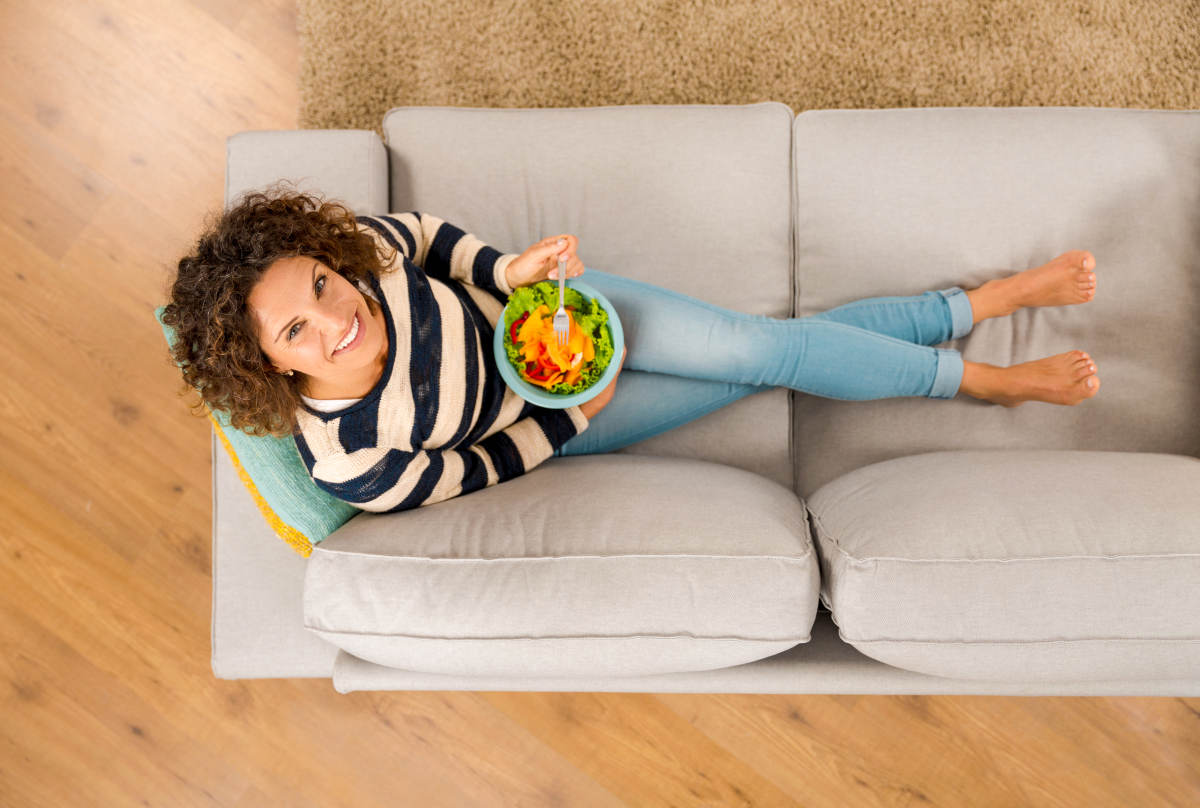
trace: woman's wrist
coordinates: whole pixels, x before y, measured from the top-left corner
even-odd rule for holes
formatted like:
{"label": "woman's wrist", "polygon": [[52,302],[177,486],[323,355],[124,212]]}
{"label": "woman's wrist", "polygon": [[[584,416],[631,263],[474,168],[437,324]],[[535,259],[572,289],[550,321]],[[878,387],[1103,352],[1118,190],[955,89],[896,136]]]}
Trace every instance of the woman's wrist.
{"label": "woman's wrist", "polygon": [[[511,268],[517,256],[513,253],[511,258],[509,259],[504,267],[504,279],[508,289],[515,291],[518,287],[513,281],[511,270]],[[498,260],[503,260],[505,256]]]}
{"label": "woman's wrist", "polygon": [[589,420],[606,406],[611,400],[615,391],[611,383],[607,388],[594,398],[580,405],[580,410]]}
{"label": "woman's wrist", "polygon": [[589,422],[595,413],[595,403],[596,399],[592,399],[579,405],[580,412]]}

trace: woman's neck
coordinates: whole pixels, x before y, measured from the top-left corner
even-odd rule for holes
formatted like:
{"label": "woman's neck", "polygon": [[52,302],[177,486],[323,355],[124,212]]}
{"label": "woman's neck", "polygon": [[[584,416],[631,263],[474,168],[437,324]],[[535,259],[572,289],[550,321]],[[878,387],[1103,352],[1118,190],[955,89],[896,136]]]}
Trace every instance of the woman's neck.
{"label": "woman's neck", "polygon": [[309,398],[320,400],[332,400],[355,399],[363,398],[375,387],[382,375],[382,368],[379,368],[373,379],[367,379],[359,383],[350,381],[336,385],[331,385],[311,379],[305,386],[302,394]]}

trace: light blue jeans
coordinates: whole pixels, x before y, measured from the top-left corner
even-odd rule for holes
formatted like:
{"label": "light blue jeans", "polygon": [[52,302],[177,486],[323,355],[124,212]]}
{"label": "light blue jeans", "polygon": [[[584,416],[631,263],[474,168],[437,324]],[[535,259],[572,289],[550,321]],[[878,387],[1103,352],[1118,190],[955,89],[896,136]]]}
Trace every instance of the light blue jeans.
{"label": "light blue jeans", "polygon": [[957,394],[965,369],[960,351],[931,347],[968,334],[973,326],[973,311],[964,290],[957,287],[910,297],[885,297],[860,300],[808,317],[781,319],[732,311],[647,283],[587,268],[581,279],[603,293],[618,311],[624,329],[627,354],[612,400],[590,420],[587,430],[567,441],[554,455],[562,456],[611,452],[679,426],[749,395],[775,387],[785,387],[826,398],[856,400],[920,396],[948,400]]}

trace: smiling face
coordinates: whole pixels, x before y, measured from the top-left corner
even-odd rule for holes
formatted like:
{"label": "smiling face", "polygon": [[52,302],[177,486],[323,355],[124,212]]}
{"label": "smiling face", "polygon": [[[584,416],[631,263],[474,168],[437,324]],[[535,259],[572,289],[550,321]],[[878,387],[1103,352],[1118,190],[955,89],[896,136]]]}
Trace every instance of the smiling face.
{"label": "smiling face", "polygon": [[258,344],[279,372],[291,370],[304,376],[305,394],[315,398],[353,398],[365,396],[381,378],[387,355],[387,335],[382,311],[347,280],[316,259],[299,256],[279,259],[265,271],[249,295],[248,304],[258,331]]}

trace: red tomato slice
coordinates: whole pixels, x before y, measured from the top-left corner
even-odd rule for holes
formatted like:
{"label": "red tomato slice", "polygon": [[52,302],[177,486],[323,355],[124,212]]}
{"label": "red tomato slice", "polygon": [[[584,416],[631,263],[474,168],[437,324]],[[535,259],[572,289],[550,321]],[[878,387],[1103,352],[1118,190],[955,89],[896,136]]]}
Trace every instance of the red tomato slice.
{"label": "red tomato slice", "polygon": [[515,345],[517,344],[517,333],[519,329],[529,317],[529,312],[525,312],[521,317],[514,321],[510,329],[511,342]]}

